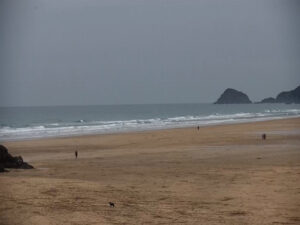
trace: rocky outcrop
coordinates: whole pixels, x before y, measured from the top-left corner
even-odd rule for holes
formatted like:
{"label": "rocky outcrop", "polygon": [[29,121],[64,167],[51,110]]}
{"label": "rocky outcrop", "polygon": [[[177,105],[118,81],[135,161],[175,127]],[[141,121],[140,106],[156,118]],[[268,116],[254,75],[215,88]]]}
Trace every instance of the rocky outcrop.
{"label": "rocky outcrop", "polygon": [[299,105],[300,101],[300,86],[297,87],[297,88],[291,91],[289,91],[281,92],[276,98],[276,102],[281,103],[291,104],[292,103],[298,103]]}
{"label": "rocky outcrop", "polygon": [[13,157],[12,155],[8,153],[8,151],[6,147],[2,145],[0,145],[0,172],[5,172],[5,168],[9,168],[24,169],[31,169],[34,167],[29,164],[23,161],[23,158],[20,156]]}
{"label": "rocky outcrop", "polygon": [[215,103],[216,104],[248,104],[252,103],[249,98],[245,93],[238,91],[234,89],[229,88],[224,91],[224,92],[220,97]]}
{"label": "rocky outcrop", "polygon": [[[247,104],[252,103],[249,98],[245,93],[238,91],[234,89],[229,88],[224,91],[224,92],[220,97],[215,103],[216,104]],[[283,103],[290,104],[294,103],[296,104],[300,104],[300,87],[299,85],[296,89],[289,91],[282,92],[278,94],[276,98],[271,97],[263,99],[262,101],[255,103]]]}
{"label": "rocky outcrop", "polygon": [[0,174],[2,172],[6,172],[6,171],[3,165],[1,163],[0,166]]}
{"label": "rocky outcrop", "polygon": [[268,97],[270,98],[266,98],[259,102],[257,103],[277,103],[276,99],[272,97]]}

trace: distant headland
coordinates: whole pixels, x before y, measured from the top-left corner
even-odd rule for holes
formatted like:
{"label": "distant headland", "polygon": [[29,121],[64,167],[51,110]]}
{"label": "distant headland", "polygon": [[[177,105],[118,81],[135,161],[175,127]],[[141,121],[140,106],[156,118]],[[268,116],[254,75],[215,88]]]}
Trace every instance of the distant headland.
{"label": "distant headland", "polygon": [[[227,88],[214,104],[251,104],[252,102],[246,94],[240,91],[231,88]],[[299,85],[296,89],[289,91],[285,91],[278,94],[276,98],[271,97],[267,98],[265,98],[259,102],[254,102],[257,103],[281,103],[290,104],[294,103],[296,104],[300,104],[300,87]]]}
{"label": "distant headland", "polygon": [[231,88],[227,88],[215,103],[216,104],[248,104],[252,103],[247,95],[244,93]]}

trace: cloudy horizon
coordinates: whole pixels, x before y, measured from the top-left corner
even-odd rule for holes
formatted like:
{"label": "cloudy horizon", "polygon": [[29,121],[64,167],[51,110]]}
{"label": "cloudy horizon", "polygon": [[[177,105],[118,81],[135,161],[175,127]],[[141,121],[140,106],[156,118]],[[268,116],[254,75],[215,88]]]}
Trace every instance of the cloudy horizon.
{"label": "cloudy horizon", "polygon": [[252,101],[258,101],[267,97],[275,97],[279,92],[291,90],[300,85],[300,5],[297,1],[269,0],[239,1],[235,0],[223,1],[218,0],[188,1],[172,0],[153,1],[131,0],[98,1],[94,0],[85,1],[79,0],[0,0],[0,106],[84,105],[113,104],[191,103],[214,102],[226,88],[234,88],[247,94]]}

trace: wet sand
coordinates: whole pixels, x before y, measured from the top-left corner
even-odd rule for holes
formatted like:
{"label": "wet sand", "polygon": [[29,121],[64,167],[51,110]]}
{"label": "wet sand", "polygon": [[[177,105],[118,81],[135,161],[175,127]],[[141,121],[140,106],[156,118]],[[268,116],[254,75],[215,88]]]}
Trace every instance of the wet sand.
{"label": "wet sand", "polygon": [[[36,169],[32,170],[14,170],[0,174],[0,225],[71,224],[228,224],[300,224],[300,118],[251,123],[200,127],[199,131],[195,128],[187,128],[130,133],[21,141],[3,143],[13,155],[22,155],[24,160],[32,164]],[[261,137],[262,132],[267,134],[267,140],[263,141]],[[115,203],[115,208],[108,207],[110,201]],[[73,153],[77,150],[79,154],[78,160]]]}

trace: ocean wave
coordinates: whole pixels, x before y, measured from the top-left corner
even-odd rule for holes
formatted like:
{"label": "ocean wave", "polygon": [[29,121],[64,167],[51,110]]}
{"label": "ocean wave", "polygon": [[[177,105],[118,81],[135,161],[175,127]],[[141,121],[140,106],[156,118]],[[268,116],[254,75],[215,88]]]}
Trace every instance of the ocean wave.
{"label": "ocean wave", "polygon": [[16,127],[4,126],[0,127],[0,140],[9,140],[33,138],[47,137],[64,136],[98,133],[110,133],[126,131],[143,130],[169,128],[216,124],[231,123],[247,121],[257,121],[275,118],[282,118],[296,116],[300,116],[300,109],[291,109],[281,110],[273,109],[271,110],[264,110],[264,112],[257,112],[253,113],[245,112],[240,112],[232,114],[223,114],[215,113],[208,115],[192,115],[162,118],[137,119],[125,120],[97,121],[78,120],[72,123],[47,123],[40,125],[20,127]]}
{"label": "ocean wave", "polygon": [[78,123],[82,123],[87,122],[85,120],[81,119],[74,122]]}
{"label": "ocean wave", "polygon": [[283,109],[285,110],[279,109],[272,109],[270,110],[268,109],[263,111],[266,113],[293,113],[300,114],[300,109]]}

